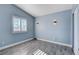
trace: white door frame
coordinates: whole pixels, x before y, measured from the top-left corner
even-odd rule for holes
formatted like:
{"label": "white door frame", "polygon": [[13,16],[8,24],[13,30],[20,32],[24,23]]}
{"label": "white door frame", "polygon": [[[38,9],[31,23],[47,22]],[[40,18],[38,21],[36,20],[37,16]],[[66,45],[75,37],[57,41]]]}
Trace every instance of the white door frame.
{"label": "white door frame", "polygon": [[78,46],[78,40],[79,42],[78,37],[78,8],[76,8],[74,12],[74,53],[77,55],[79,55]]}

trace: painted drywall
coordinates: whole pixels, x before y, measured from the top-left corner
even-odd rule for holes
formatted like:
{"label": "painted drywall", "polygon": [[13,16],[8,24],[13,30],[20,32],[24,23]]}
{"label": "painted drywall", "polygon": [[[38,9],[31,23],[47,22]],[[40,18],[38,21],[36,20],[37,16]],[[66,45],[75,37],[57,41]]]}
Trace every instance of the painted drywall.
{"label": "painted drywall", "polygon": [[[35,20],[34,22],[34,17],[33,17],[30,15],[26,13],[20,9],[14,6],[15,5],[8,5],[10,4],[5,5],[7,4],[3,4],[1,5],[0,6],[0,47],[4,47],[4,46],[8,45],[19,42],[25,40],[29,38],[33,38],[34,36],[34,24]],[[16,16],[15,15],[23,17],[27,19],[27,32],[23,33],[19,33],[15,34],[12,33],[12,16]]]}
{"label": "painted drywall", "polygon": [[[35,34],[37,38],[41,38],[46,40],[58,42],[72,45],[71,31],[71,20],[72,10],[68,10],[60,12],[47,15],[46,16],[38,17],[35,19]],[[56,19],[58,23],[56,24],[58,25],[54,25],[53,22],[54,19]]]}

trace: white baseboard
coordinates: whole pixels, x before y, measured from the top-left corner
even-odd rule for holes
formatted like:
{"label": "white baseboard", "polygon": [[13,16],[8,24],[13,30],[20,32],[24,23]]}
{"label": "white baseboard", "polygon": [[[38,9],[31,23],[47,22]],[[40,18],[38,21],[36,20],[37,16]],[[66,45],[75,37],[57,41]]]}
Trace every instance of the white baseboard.
{"label": "white baseboard", "polygon": [[39,38],[36,39],[39,40],[44,41],[57,44],[69,47],[73,48],[71,47],[73,46],[68,44],[57,42],[51,41]]}
{"label": "white baseboard", "polygon": [[1,50],[11,47],[16,45],[21,44],[28,41],[32,40],[34,38],[28,38],[30,39],[26,39],[26,40],[15,43],[2,47],[0,49]]}

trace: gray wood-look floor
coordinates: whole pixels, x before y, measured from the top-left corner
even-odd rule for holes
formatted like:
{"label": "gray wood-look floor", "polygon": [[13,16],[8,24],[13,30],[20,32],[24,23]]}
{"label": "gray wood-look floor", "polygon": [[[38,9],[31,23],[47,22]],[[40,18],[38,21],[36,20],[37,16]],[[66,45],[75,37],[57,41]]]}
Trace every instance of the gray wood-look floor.
{"label": "gray wood-look floor", "polygon": [[47,42],[38,40],[30,40],[32,41],[25,42],[25,43],[14,46],[0,51],[0,55],[33,55],[33,51],[34,52],[38,49],[39,49],[44,52],[48,54],[49,55],[73,55],[74,54],[72,50],[72,48],[64,46],[59,45],[52,43]]}

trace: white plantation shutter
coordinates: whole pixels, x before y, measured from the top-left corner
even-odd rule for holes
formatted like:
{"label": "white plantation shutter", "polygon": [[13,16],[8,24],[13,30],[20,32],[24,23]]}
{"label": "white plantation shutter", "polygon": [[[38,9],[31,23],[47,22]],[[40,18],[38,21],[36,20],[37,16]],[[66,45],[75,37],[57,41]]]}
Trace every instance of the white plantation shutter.
{"label": "white plantation shutter", "polygon": [[14,17],[13,18],[13,31],[16,32],[20,32],[20,18]]}
{"label": "white plantation shutter", "polygon": [[26,30],[27,32],[27,20],[26,19],[22,19],[21,22],[21,31],[25,32]]}
{"label": "white plantation shutter", "polygon": [[27,20],[23,18],[14,16],[12,22],[13,20],[13,31],[14,33],[23,32],[27,32]]}

